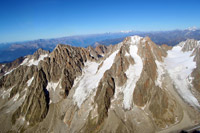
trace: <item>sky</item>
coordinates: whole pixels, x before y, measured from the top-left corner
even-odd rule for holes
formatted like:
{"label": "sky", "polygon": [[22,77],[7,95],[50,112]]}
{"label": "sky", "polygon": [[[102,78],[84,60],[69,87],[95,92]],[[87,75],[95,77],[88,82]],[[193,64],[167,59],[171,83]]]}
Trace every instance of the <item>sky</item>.
{"label": "sky", "polygon": [[200,0],[129,0],[0,0],[0,43],[20,41],[40,39],[61,37],[75,35],[79,35],[99,33],[124,31],[128,30],[145,31],[157,31],[164,30],[183,29],[194,26],[200,27]]}

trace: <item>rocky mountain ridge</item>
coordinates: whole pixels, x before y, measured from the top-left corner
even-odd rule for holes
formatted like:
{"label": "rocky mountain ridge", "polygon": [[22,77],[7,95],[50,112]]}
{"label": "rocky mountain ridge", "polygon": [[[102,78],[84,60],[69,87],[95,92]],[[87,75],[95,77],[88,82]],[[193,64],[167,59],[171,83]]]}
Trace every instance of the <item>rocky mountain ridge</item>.
{"label": "rocky mountain ridge", "polygon": [[160,132],[177,131],[187,127],[200,124],[200,81],[200,42],[195,40],[189,40],[182,42],[174,47],[170,47],[166,45],[158,46],[148,37],[131,36],[126,38],[120,44],[107,46],[98,45],[95,49],[91,47],[85,48],[75,47],[59,44],[51,53],[40,49],[33,55],[24,57],[10,64],[4,66],[0,66],[1,71],[0,80],[0,120],[1,132],[98,132]]}

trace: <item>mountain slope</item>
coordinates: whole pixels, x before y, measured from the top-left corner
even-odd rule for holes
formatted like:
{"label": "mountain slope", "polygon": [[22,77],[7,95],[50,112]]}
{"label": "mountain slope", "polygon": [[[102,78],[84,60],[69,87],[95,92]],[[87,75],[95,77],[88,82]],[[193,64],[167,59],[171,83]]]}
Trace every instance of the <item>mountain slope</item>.
{"label": "mountain slope", "polygon": [[199,41],[193,40],[188,40],[179,44],[172,48],[166,45],[158,46],[148,37],[131,36],[126,38],[117,45],[104,46],[98,45],[95,49],[91,47],[85,48],[74,47],[66,45],[57,45],[55,49],[50,53],[41,49],[33,55],[24,57],[16,63],[16,61],[9,65],[1,66],[0,89],[0,118],[1,132],[15,131],[34,132],[146,132],[175,131],[184,128],[196,125],[200,123],[200,87],[199,83],[200,71],[199,67],[200,63],[200,55],[199,51],[200,45]]}

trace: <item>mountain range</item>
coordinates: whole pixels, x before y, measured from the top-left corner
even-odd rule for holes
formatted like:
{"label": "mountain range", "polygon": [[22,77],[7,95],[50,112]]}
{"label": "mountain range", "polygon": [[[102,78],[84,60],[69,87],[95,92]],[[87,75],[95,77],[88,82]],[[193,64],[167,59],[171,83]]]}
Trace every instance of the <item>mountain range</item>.
{"label": "mountain range", "polygon": [[[173,46],[156,44],[150,37],[134,36],[128,36],[122,41],[114,45],[95,45],[96,47],[90,46],[86,48],[60,44],[57,45],[51,52],[39,49],[32,55],[22,57],[10,63],[2,64],[0,66],[0,132],[54,132],[71,133],[84,132],[88,133],[107,132],[119,133],[136,132],[150,133],[159,132],[177,132],[195,126],[199,126],[200,120],[200,41],[193,39],[188,39]],[[150,33],[154,36],[176,33],[185,31],[172,31],[174,32]],[[193,32],[200,32],[195,30],[190,32],[193,36]]]}
{"label": "mountain range", "polygon": [[66,37],[51,39],[42,39],[31,41],[20,42],[10,43],[4,43],[0,44],[0,61],[1,63],[6,62],[10,62],[20,57],[32,54],[40,48],[51,51],[55,48],[57,44],[67,44],[72,46],[81,47],[86,47],[91,46],[95,47],[98,44],[108,45],[113,44],[113,45],[118,43],[124,40],[125,37],[134,35],[138,35],[143,37],[148,36],[152,39],[155,43],[160,45],[165,44],[172,46],[176,45],[177,44],[182,41],[184,41],[187,39],[193,39],[200,40],[200,29],[188,28],[189,29],[181,30],[164,31],[150,32],[129,31],[124,31],[113,33],[96,34],[75,36]]}

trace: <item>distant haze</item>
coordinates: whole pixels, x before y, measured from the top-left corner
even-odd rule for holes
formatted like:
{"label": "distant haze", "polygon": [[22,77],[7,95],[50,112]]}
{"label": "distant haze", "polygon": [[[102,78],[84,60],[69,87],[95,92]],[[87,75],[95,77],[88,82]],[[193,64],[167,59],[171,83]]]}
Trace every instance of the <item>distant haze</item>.
{"label": "distant haze", "polygon": [[45,50],[49,50],[51,51],[55,48],[57,44],[67,44],[72,46],[83,47],[87,47],[90,45],[94,47],[98,44],[108,45],[113,44],[113,45],[118,43],[124,40],[125,37],[135,35],[139,35],[145,37],[145,36],[149,36],[155,43],[160,45],[162,44],[166,44],[172,46],[176,45],[177,44],[182,41],[184,41],[187,39],[193,39],[200,40],[200,29],[192,28],[188,28],[190,29],[182,30],[163,31],[157,32],[142,32],[132,31],[124,32],[126,31],[113,33],[95,34],[86,35],[78,36],[72,36],[59,38],[49,39],[41,39],[30,41],[14,43],[1,44],[0,47],[0,62],[9,62],[15,60],[15,59],[29,54],[33,54],[37,49],[41,48]]}

